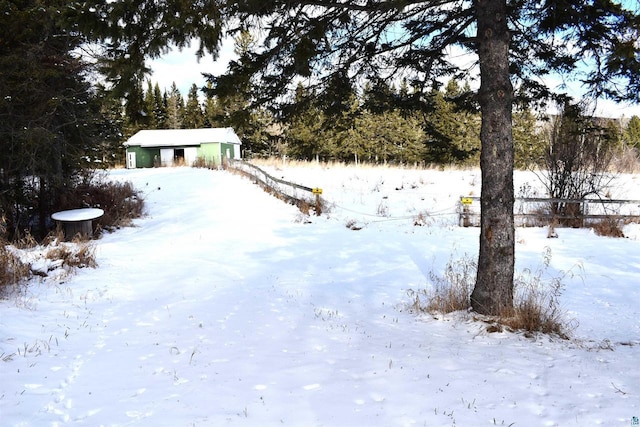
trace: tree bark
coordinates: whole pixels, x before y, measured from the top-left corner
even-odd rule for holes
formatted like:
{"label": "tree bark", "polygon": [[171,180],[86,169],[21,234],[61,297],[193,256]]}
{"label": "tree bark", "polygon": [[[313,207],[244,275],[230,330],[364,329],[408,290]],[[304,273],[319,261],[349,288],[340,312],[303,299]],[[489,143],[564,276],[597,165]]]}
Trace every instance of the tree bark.
{"label": "tree bark", "polygon": [[514,198],[513,175],[514,155],[512,129],[512,109],[513,89],[509,76],[509,52],[510,36],[507,25],[506,0],[476,0],[475,5],[477,28],[477,45],[480,68],[481,83],[479,91],[479,100],[482,116],[481,135],[481,174],[482,178],[481,197],[481,227],[477,277],[475,287],[471,296],[471,308],[480,314],[495,315],[509,314],[513,308],[513,287],[515,251],[514,242],[514,221],[513,212]]}

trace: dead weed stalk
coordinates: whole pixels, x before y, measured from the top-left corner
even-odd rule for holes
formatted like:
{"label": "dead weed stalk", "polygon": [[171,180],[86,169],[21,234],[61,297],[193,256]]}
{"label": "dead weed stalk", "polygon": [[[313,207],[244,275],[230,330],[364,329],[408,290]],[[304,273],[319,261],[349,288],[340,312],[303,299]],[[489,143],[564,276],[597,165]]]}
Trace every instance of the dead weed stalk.
{"label": "dead weed stalk", "polygon": [[[497,332],[506,329],[512,331],[522,331],[529,337],[534,333],[542,333],[567,338],[572,325],[567,319],[560,303],[560,298],[564,289],[563,279],[570,273],[561,272],[559,276],[549,277],[548,272],[551,260],[551,249],[546,247],[541,266],[534,271],[524,270],[514,278],[514,308],[501,316],[490,317],[484,316],[474,316],[475,319],[488,323],[487,332]],[[442,275],[430,272],[431,287],[417,290],[411,289],[407,292],[410,298],[409,309],[415,313],[428,313],[434,315],[444,315],[454,312],[471,310],[470,298],[475,282],[477,267],[476,262],[466,255],[462,258],[449,260]]]}

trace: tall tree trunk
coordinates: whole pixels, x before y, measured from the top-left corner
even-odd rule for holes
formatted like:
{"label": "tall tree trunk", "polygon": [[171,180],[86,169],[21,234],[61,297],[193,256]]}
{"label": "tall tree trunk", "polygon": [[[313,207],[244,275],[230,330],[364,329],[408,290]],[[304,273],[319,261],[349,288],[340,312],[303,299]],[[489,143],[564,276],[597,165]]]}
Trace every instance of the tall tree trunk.
{"label": "tall tree trunk", "polygon": [[512,130],[512,106],[513,90],[509,75],[509,51],[510,35],[507,27],[506,0],[476,0],[475,9],[477,24],[477,41],[481,81],[479,100],[482,115],[481,136],[481,163],[482,177],[481,200],[481,224],[480,245],[476,283],[471,296],[471,305],[474,311],[482,314],[497,315],[509,313],[513,308],[514,244],[514,224],[513,209],[514,199],[513,172],[514,156]]}

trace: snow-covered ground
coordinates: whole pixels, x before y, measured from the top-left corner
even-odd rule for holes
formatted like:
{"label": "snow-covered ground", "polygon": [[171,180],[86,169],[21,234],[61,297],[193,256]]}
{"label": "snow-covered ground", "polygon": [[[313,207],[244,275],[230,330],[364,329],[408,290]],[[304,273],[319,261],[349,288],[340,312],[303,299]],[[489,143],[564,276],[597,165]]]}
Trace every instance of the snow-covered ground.
{"label": "snow-covered ground", "polygon": [[[628,426],[640,415],[640,233],[634,224],[625,228],[626,239],[599,237],[589,230],[560,229],[558,239],[548,239],[545,228],[517,229],[517,270],[540,270],[545,252],[552,257],[544,278],[565,277],[561,303],[573,328],[571,340],[503,332],[489,334],[483,324],[461,315],[437,319],[409,313],[407,290],[429,287],[430,272],[441,273],[448,260],[478,256],[478,229],[457,227],[458,197],[480,194],[480,171],[419,171],[371,168],[271,168],[272,173],[310,187],[321,187],[331,210],[320,217],[305,218],[293,207],[271,197],[248,180],[226,172],[184,168],[111,171],[113,179],[132,181],[145,195],[149,214],[134,226],[96,240],[98,269],[80,269],[72,276],[57,274],[32,280],[27,289],[0,302],[0,426],[126,425],[145,426],[454,426]],[[616,187],[615,197],[640,199],[637,176],[624,176]],[[515,189],[537,185],[535,177],[518,172]],[[427,225],[414,226],[416,216],[421,214]]]}

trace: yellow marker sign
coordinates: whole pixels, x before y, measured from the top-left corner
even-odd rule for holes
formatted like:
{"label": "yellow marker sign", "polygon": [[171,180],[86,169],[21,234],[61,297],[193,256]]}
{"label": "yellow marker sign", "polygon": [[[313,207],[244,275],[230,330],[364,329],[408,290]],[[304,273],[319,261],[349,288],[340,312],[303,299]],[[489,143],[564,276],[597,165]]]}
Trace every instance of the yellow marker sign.
{"label": "yellow marker sign", "polygon": [[312,191],[313,194],[322,194],[322,192],[323,192],[321,188],[313,188]]}
{"label": "yellow marker sign", "polygon": [[461,199],[460,200],[463,205],[471,205],[473,203],[473,199],[469,197],[461,197]]}

